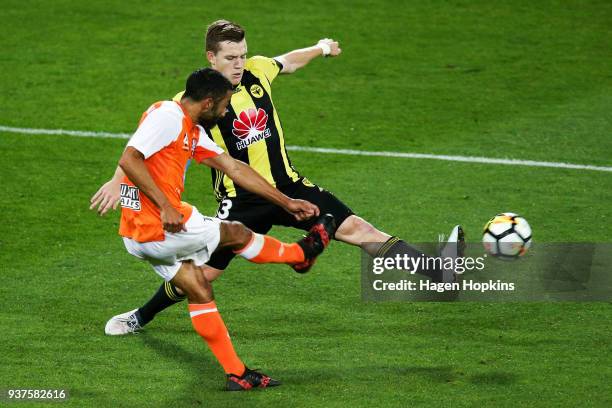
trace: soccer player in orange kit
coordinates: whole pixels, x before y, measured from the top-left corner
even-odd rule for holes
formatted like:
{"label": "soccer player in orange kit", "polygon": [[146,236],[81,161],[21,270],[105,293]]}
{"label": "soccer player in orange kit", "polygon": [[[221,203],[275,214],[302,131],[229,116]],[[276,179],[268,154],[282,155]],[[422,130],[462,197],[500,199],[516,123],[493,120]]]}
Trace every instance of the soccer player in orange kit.
{"label": "soccer player in orange kit", "polygon": [[125,176],[121,185],[121,202],[122,212],[119,232],[129,253],[150,263],[160,276],[182,290],[188,298],[188,307],[194,329],[205,341],[227,373],[227,390],[242,390],[280,385],[279,381],[246,367],[236,353],[224,323],[216,307],[211,284],[206,279],[201,269],[217,248],[229,249],[253,263],[285,263],[294,266],[309,267],[328,244],[335,227],[333,217],[326,215],[320,217],[305,238],[294,244],[283,243],[269,236],[255,233],[238,222],[231,222],[204,216],[193,206],[181,201],[185,171],[191,159],[223,172],[244,188],[256,193],[283,208],[300,221],[318,215],[318,208],[307,201],[292,199],[283,194],[247,165],[230,157],[205,134],[205,129],[197,123],[214,123],[224,115],[232,94],[232,84],[220,73],[210,68],[203,68],[192,73],[187,80],[185,93],[179,101],[164,101],[153,104],[143,115],[138,128],[129,141],[120,159],[118,172],[123,171]]}

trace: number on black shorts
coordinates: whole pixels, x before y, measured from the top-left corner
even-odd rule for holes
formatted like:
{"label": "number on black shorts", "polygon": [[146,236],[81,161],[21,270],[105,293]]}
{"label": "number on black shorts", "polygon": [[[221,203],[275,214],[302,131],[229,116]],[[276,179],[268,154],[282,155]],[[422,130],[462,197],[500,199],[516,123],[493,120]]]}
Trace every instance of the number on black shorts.
{"label": "number on black shorts", "polygon": [[221,203],[217,214],[217,218],[222,219],[226,219],[229,215],[229,210],[231,209],[232,205],[232,201],[229,199],[223,199]]}

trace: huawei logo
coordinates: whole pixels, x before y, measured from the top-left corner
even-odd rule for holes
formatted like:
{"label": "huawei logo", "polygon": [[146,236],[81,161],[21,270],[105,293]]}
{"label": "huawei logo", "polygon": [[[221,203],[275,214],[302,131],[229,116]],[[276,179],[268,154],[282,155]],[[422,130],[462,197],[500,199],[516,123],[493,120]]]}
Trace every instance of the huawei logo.
{"label": "huawei logo", "polygon": [[245,139],[254,137],[260,134],[266,130],[266,127],[268,116],[262,108],[256,109],[251,107],[250,109],[243,111],[239,114],[238,118],[233,120],[233,128],[232,133],[237,137],[243,140]]}

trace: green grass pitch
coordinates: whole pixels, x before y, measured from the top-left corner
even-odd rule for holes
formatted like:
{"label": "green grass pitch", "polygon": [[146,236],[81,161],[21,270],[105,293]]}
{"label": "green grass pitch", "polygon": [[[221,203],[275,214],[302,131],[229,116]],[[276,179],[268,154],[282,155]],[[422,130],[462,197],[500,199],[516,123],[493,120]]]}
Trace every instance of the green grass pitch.
{"label": "green grass pitch", "polygon": [[[238,259],[215,284],[216,300],[244,362],[284,381],[284,386],[260,392],[229,394],[222,391],[223,371],[192,329],[184,304],[165,311],[139,335],[119,338],[104,337],[103,328],[108,317],[141,305],[161,282],[150,268],[126,253],[117,234],[118,213],[102,218],[87,209],[89,196],[112,174],[125,140],[0,133],[0,194],[1,336],[0,388],[65,388],[71,397],[60,406],[83,407],[249,406],[296,407],[454,406],[612,406],[611,303],[361,303],[358,249],[335,242],[310,273],[300,277],[284,266],[255,266]],[[2,35],[0,126],[124,132],[133,131],[142,111],[155,101],[169,98],[182,89],[185,76],[205,62],[201,51],[206,23],[219,18],[233,19],[246,27],[250,54],[274,56],[330,36],[340,40],[344,52],[338,59],[318,59],[301,72],[275,80],[274,95],[289,145],[513,158],[612,166],[612,4],[607,1],[376,1],[292,3],[22,1],[3,0],[0,16]],[[430,241],[459,221],[472,241],[478,240],[483,223],[498,211],[521,212],[532,225],[537,242],[610,242],[612,211],[612,174],[603,172],[332,155],[295,152],[290,155],[296,167],[313,181],[333,191],[359,214],[383,230],[415,242]],[[207,168],[189,168],[185,198],[210,215],[215,209]],[[300,235],[296,230],[277,228],[272,233],[288,241]]]}

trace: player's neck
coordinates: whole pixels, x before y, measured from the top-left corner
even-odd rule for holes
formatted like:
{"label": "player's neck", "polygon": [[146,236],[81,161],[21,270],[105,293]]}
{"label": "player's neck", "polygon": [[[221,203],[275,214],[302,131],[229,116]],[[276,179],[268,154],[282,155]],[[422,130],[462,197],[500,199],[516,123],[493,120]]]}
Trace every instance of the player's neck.
{"label": "player's neck", "polygon": [[185,114],[190,118],[193,123],[196,123],[200,113],[200,106],[192,101],[188,98],[181,98],[180,104]]}

